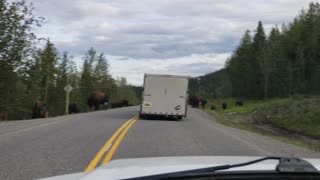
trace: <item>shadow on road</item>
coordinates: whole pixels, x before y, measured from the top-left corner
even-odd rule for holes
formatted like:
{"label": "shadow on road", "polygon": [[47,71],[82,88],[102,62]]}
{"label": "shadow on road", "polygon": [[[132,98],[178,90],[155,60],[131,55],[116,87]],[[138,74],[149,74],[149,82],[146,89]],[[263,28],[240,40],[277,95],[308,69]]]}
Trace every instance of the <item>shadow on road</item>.
{"label": "shadow on road", "polygon": [[174,121],[178,122],[179,121],[183,121],[183,119],[178,119],[173,117],[169,117],[159,116],[153,115],[155,116],[149,116],[141,118],[140,116],[139,120],[154,121]]}

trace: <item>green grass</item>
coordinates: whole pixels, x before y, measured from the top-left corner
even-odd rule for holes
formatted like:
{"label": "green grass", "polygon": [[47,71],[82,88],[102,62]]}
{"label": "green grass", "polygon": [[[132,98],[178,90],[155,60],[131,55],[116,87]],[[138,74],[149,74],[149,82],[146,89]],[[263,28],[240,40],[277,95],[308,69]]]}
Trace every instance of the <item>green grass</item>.
{"label": "green grass", "polygon": [[[265,101],[254,101],[250,100],[244,101],[244,106],[235,106],[234,104],[235,100],[230,98],[226,99],[215,100],[213,104],[220,104],[223,102],[228,102],[228,109],[224,110],[220,107],[216,105],[217,109],[216,111],[207,110],[205,111],[215,117],[216,120],[222,124],[231,127],[245,130],[264,135],[270,136],[276,139],[303,147],[319,151],[320,147],[317,145],[311,144],[302,140],[294,138],[286,137],[263,130],[250,126],[243,124],[235,123],[225,115],[228,113],[236,113],[240,115],[248,116],[253,112],[258,115],[264,116],[269,115],[271,116],[270,121],[274,126],[286,129],[293,132],[313,137],[320,137],[320,97],[315,97],[307,99],[293,97],[295,98],[276,99]],[[313,102],[312,106],[307,102],[311,100]]]}
{"label": "green grass", "polygon": [[297,139],[285,137],[266,131],[252,127],[246,126],[239,124],[234,123],[226,118],[221,112],[206,110],[205,111],[211,115],[220,123],[224,125],[229,127],[234,128],[245,130],[254,133],[259,134],[264,136],[268,136],[274,139],[287,143],[295,145],[301,147],[317,151],[320,151],[320,146],[319,146]]}
{"label": "green grass", "polygon": [[[235,102],[236,100],[232,98],[228,98],[226,99],[219,99],[214,101],[213,104],[218,107],[217,110],[221,112],[222,111],[225,113],[230,113],[235,112],[239,114],[248,114],[260,108],[266,108],[277,105],[278,106],[284,104],[285,104],[290,100],[289,98],[283,99],[275,99],[266,101],[260,100],[245,100],[243,106],[235,106]],[[226,110],[222,110],[220,105],[221,105],[222,102],[226,102],[228,104],[228,108]]]}
{"label": "green grass", "polygon": [[314,137],[320,137],[320,107],[316,108],[309,109],[307,113],[295,114],[289,115],[285,117],[272,119],[272,123],[277,126],[289,130]]}
{"label": "green grass", "polygon": [[233,123],[233,122],[226,119],[223,114],[220,113],[220,112],[208,110],[205,110],[206,112],[210,114],[214,117],[215,117],[217,121],[224,125],[231,127],[238,128],[242,128],[239,124]]}

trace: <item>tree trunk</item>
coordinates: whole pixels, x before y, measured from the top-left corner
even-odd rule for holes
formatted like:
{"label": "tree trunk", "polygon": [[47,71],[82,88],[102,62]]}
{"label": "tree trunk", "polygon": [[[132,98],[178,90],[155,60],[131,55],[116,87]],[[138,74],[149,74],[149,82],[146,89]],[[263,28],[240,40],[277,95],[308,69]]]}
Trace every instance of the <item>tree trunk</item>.
{"label": "tree trunk", "polygon": [[269,74],[268,71],[265,75],[264,91],[264,99],[267,100],[268,98],[268,93],[269,79]]}

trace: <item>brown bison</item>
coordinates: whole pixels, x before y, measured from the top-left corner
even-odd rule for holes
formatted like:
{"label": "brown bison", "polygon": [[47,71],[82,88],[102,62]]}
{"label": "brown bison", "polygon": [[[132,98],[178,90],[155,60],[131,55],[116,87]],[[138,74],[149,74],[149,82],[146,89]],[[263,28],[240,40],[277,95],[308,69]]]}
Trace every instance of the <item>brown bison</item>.
{"label": "brown bison", "polygon": [[32,119],[39,118],[43,118],[45,117],[45,113],[43,111],[45,105],[42,101],[36,100],[34,103],[32,111]]}
{"label": "brown bison", "polygon": [[235,104],[237,106],[243,106],[243,104],[244,104],[242,99],[240,99],[236,101]]}
{"label": "brown bison", "polygon": [[189,98],[189,103],[192,107],[197,108],[200,106],[204,109],[207,103],[207,100],[206,100],[199,96],[193,96]]}
{"label": "brown bison", "polygon": [[9,115],[5,112],[0,112],[0,120],[7,120],[8,116]]}
{"label": "brown bison", "polygon": [[197,96],[193,96],[189,98],[189,103],[192,107],[197,108],[198,108],[201,100],[201,98]]}
{"label": "brown bison", "polygon": [[68,109],[69,107],[69,114],[78,113],[79,111],[78,107],[76,107],[78,106],[74,103],[71,104],[70,103]]}
{"label": "brown bison", "polygon": [[124,99],[123,100],[116,102],[112,103],[111,106],[112,108],[125,107],[129,106],[128,100]]}
{"label": "brown bison", "polygon": [[89,95],[87,103],[90,108],[94,107],[95,110],[99,110],[99,106],[102,104],[106,106],[107,107],[109,101],[109,97],[104,93],[96,91],[94,92],[93,92]]}
{"label": "brown bison", "polygon": [[222,103],[222,108],[223,110],[227,109],[227,103],[225,102]]}
{"label": "brown bison", "polygon": [[207,103],[208,102],[204,99],[201,99],[201,103],[202,109],[204,109]]}

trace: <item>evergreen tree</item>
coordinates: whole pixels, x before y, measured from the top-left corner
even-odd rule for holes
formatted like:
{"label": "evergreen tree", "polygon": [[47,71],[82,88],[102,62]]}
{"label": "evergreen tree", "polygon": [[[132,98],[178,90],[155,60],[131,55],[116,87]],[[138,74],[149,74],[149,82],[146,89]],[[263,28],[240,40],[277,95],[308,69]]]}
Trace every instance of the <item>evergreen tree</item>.
{"label": "evergreen tree", "polygon": [[69,82],[69,76],[71,72],[70,68],[71,58],[73,58],[69,56],[68,52],[63,52],[60,62],[58,64],[57,70],[56,85],[54,88],[54,90],[52,94],[51,92],[51,96],[55,98],[55,101],[51,103],[55,106],[53,107],[55,107],[51,113],[51,114],[58,115],[64,114],[65,108],[64,110],[65,104],[65,94],[64,88]]}
{"label": "evergreen tree", "polygon": [[130,104],[138,104],[139,102],[139,101],[136,94],[134,90],[129,86],[125,77],[122,77],[117,79],[117,85],[118,85],[116,93],[114,93],[111,100],[114,102],[125,99],[129,101]]}
{"label": "evergreen tree", "polygon": [[270,82],[271,76],[274,71],[275,67],[275,63],[280,59],[280,55],[279,51],[280,47],[279,44],[281,36],[279,29],[276,27],[271,30],[271,31],[270,35],[264,48],[263,55],[261,59],[261,68],[264,78],[264,90],[263,88],[264,99],[267,99],[271,94],[269,93],[270,89]]}
{"label": "evergreen tree", "polygon": [[81,106],[82,110],[85,110],[87,106],[86,104],[86,100],[89,95],[92,91],[96,90],[94,86],[96,83],[94,82],[96,82],[93,75],[93,66],[96,61],[97,57],[96,56],[96,51],[92,48],[90,48],[87,53],[85,57],[83,58],[84,62],[82,69],[80,80],[80,85],[79,85],[81,97],[82,100],[81,101],[80,108]]}
{"label": "evergreen tree", "polygon": [[240,44],[229,60],[228,64],[226,65],[227,69],[230,74],[230,78],[232,83],[232,94],[236,97],[250,97],[251,93],[252,78],[252,74],[251,70],[252,66],[251,62],[254,57],[252,55],[252,46],[253,42],[252,37],[249,30],[246,30],[240,42]]}
{"label": "evergreen tree", "polygon": [[16,89],[19,88],[25,88],[25,86],[21,86],[20,78],[18,73],[25,67],[25,60],[32,50],[32,43],[35,37],[31,30],[34,25],[39,25],[39,20],[33,16],[33,9],[31,5],[27,5],[25,1],[17,1],[9,3],[5,0],[0,0],[0,70],[0,113],[5,112],[9,114],[9,118],[11,118],[17,108],[18,110],[17,104],[21,104],[19,99],[20,94],[19,93],[23,92],[23,89]]}
{"label": "evergreen tree", "polygon": [[264,63],[265,49],[266,42],[266,38],[263,27],[261,20],[260,22],[259,20],[257,29],[253,39],[252,50],[253,55],[254,53],[254,58],[251,58],[249,71],[250,75],[250,80],[252,84],[250,91],[251,94],[253,98],[259,98],[263,97],[263,88],[264,80],[262,70],[264,67],[266,63]]}
{"label": "evergreen tree", "polygon": [[46,104],[47,110],[50,114],[48,115],[56,114],[55,112],[56,104],[55,104],[57,96],[56,92],[55,92],[57,72],[57,64],[59,57],[58,52],[54,46],[50,41],[51,40],[47,40],[47,42],[44,48],[40,53],[40,57],[41,81],[41,86],[40,84],[41,90],[41,100]]}

